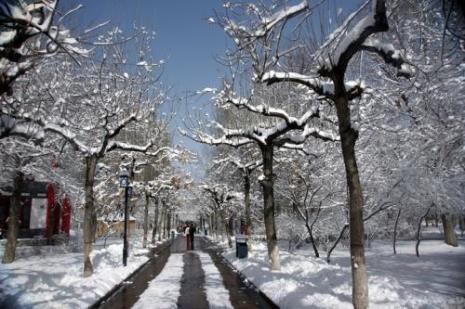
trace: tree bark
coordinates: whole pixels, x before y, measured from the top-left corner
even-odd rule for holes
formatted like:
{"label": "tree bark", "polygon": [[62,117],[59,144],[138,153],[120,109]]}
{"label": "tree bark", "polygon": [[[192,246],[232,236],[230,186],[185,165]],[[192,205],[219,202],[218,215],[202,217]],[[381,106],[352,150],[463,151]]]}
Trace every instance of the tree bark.
{"label": "tree bark", "polygon": [[150,197],[147,191],[145,194],[145,203],[144,212],[143,231],[143,244],[142,242],[143,248],[147,248],[148,229],[148,214]]}
{"label": "tree bark", "polygon": [[164,239],[164,227],[163,223],[164,223],[165,210],[163,201],[162,200],[161,205],[162,207],[159,220],[159,230],[158,239],[160,242],[163,236]]}
{"label": "tree bark", "polygon": [[274,190],[273,185],[273,145],[263,145],[261,149],[263,160],[264,180],[261,182],[263,190],[264,206],[264,214],[265,228],[268,251],[268,256],[271,262],[271,270],[280,270],[280,263],[279,250],[277,240],[277,234],[275,222]]}
{"label": "tree bark", "polygon": [[20,202],[21,200],[21,189],[23,185],[23,174],[18,171],[15,176],[14,180],[13,189],[12,195],[10,199],[7,236],[7,241],[5,245],[4,254],[2,261],[3,264],[8,264],[14,262],[15,258],[17,243],[17,239],[19,231],[20,208],[21,208]]}
{"label": "tree bark", "polygon": [[421,217],[420,218],[417,228],[416,237],[416,247],[415,245],[416,256],[419,257],[419,247],[421,240],[421,225],[423,221],[428,215],[430,211],[434,204],[430,205],[432,206],[429,206],[425,214]]}
{"label": "tree bark", "polygon": [[210,222],[211,229],[211,233],[214,234],[215,239],[217,238],[218,234],[217,235],[216,224],[216,211],[214,211],[211,215],[210,219],[211,223]]}
{"label": "tree bark", "polygon": [[93,273],[93,268],[92,263],[90,258],[90,254],[92,250],[92,244],[94,239],[94,235],[93,230],[95,213],[94,202],[94,184],[96,167],[98,159],[96,156],[85,157],[86,168],[84,190],[85,188],[84,220],[83,233],[83,238],[84,246],[83,244],[84,258],[84,277],[90,277]]}
{"label": "tree bark", "polygon": [[327,257],[326,259],[329,264],[330,262],[330,257],[332,252],[337,246],[341,239],[343,238],[344,234],[348,227],[348,224],[345,224],[342,229],[338,237],[330,249],[327,253]]}
{"label": "tree bark", "polygon": [[166,228],[168,238],[172,237],[171,236],[170,234],[171,226],[171,219],[172,213],[171,215],[171,211],[170,209],[167,213],[166,223],[167,221]]}
{"label": "tree bark", "polygon": [[443,225],[444,233],[444,239],[445,243],[451,246],[456,247],[458,246],[457,239],[454,229],[454,224],[453,226],[451,218],[450,216],[445,214],[441,214],[441,220]]}
{"label": "tree bark", "polygon": [[230,222],[226,217],[223,210],[218,211],[220,212],[221,221],[223,225],[225,234],[227,238],[229,248],[232,248],[232,231],[231,227]]}
{"label": "tree bark", "polygon": [[246,226],[246,233],[249,237],[251,235],[252,231],[251,209],[250,200],[250,186],[251,188],[250,181],[250,175],[248,171],[246,171],[244,177],[244,196],[245,206]]}
{"label": "tree bark", "polygon": [[312,244],[313,249],[314,251],[315,257],[319,258],[319,253],[318,248],[315,242],[315,240],[313,234],[313,230],[314,226],[318,219],[321,212],[321,202],[318,207],[317,213],[316,213],[315,217],[310,226],[308,226],[308,219],[309,217],[307,208],[305,209],[306,211],[306,224],[309,234]]}
{"label": "tree bark", "polygon": [[155,208],[154,221],[154,225],[152,231],[152,240],[151,238],[152,244],[155,244],[156,240],[156,235],[158,227],[159,207],[159,200],[160,199],[156,198],[155,203]]}
{"label": "tree bark", "polygon": [[399,208],[396,218],[394,226],[393,239],[393,253],[396,254],[396,247],[397,233],[398,223],[401,213],[401,208]]}
{"label": "tree bark", "polygon": [[355,148],[355,144],[358,137],[358,133],[351,125],[351,118],[348,97],[344,84],[344,74],[337,74],[340,72],[335,72],[334,78],[336,106],[341,144],[346,173],[347,184],[349,191],[349,219],[350,245],[352,276],[352,301],[355,309],[368,308],[368,290],[367,273],[364,252],[364,234],[363,211],[363,197],[358,168],[356,161]]}
{"label": "tree bark", "polygon": [[95,210],[95,208],[92,215],[91,225],[92,241],[94,244],[96,240],[97,230],[97,214]]}
{"label": "tree bark", "polygon": [[309,234],[310,240],[312,244],[312,247],[314,251],[315,257],[319,258],[319,252],[317,247],[315,243],[315,240],[313,234],[313,230],[312,226],[308,225],[307,221],[306,223],[306,227]]}
{"label": "tree bark", "polygon": [[465,229],[465,216],[461,215],[460,217],[459,215],[459,224],[461,232],[461,236],[463,237]]}

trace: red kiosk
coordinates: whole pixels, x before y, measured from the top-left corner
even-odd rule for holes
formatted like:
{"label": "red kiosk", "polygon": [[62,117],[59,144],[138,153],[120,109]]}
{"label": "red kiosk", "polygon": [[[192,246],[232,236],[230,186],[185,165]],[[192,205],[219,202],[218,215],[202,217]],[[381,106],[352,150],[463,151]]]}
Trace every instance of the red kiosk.
{"label": "red kiosk", "polygon": [[[49,238],[54,235],[63,234],[69,237],[71,218],[71,205],[68,196],[64,193],[57,199],[57,186],[47,182],[42,182],[30,181],[25,183],[21,193],[20,228],[18,238],[30,238],[41,235]],[[6,230],[6,219],[8,218],[10,205],[11,189],[6,188],[2,190],[2,194],[0,194],[0,229]]]}

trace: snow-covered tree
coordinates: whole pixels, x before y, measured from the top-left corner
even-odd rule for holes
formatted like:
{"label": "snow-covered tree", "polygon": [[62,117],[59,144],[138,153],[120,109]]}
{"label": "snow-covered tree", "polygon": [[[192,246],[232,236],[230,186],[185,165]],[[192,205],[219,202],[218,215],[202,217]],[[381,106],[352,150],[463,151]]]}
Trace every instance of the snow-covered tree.
{"label": "snow-covered tree", "polygon": [[[263,188],[265,226],[269,257],[271,262],[271,269],[275,270],[280,269],[279,252],[277,244],[277,233],[275,222],[274,178],[273,167],[274,149],[279,147],[295,149],[300,149],[308,137],[312,137],[327,141],[333,141],[337,139],[331,129],[325,129],[321,122],[325,123],[325,118],[320,116],[320,110],[318,105],[311,106],[299,117],[290,116],[284,109],[272,107],[270,103],[270,95],[265,92],[263,96],[259,96],[259,88],[250,98],[237,96],[229,84],[225,83],[224,88],[217,96],[217,105],[224,108],[231,106],[238,110],[244,110],[251,114],[258,115],[270,121],[263,121],[251,127],[233,129],[227,128],[217,122],[213,122],[213,126],[218,130],[218,138],[195,128],[190,136],[195,140],[202,143],[213,145],[227,145],[235,148],[251,144],[258,146],[261,153],[263,165],[263,174],[259,179]],[[304,101],[308,99],[305,93],[296,93],[282,99]]]}
{"label": "snow-covered tree", "polygon": [[[360,81],[350,82],[346,81],[346,73],[350,63],[355,55],[362,51],[373,53],[397,69],[398,76],[411,76],[412,70],[392,44],[387,44],[373,37],[374,34],[387,31],[389,27],[386,12],[385,2],[381,0],[368,2],[346,19],[339,28],[335,29],[325,42],[313,50],[313,68],[308,72],[300,73],[286,67],[278,60],[299,46],[282,48],[280,44],[287,22],[298,16],[307,16],[312,9],[306,0],[294,5],[283,4],[281,8],[270,13],[271,9],[261,10],[255,6],[247,20],[241,24],[227,17],[223,23],[228,34],[234,41],[240,51],[245,51],[252,60],[256,80],[270,85],[283,82],[296,84],[305,87],[317,97],[321,97],[335,107],[345,167],[349,197],[350,231],[353,284],[353,303],[356,308],[366,308],[368,304],[368,291],[363,242],[363,197],[355,151],[355,145],[358,138],[358,129],[351,116],[350,102],[361,97],[365,87]],[[359,17],[363,11],[368,11],[364,17]]]}
{"label": "snow-covered tree", "polygon": [[69,34],[71,32],[62,25],[64,19],[71,14],[78,10],[80,6],[72,9],[67,12],[63,12],[58,16],[58,0],[4,0],[0,5],[0,95],[9,94],[13,91],[11,87],[13,82],[33,67],[34,63],[41,59],[52,56],[58,52],[65,52],[73,58],[87,53],[87,50],[77,47],[77,40]]}

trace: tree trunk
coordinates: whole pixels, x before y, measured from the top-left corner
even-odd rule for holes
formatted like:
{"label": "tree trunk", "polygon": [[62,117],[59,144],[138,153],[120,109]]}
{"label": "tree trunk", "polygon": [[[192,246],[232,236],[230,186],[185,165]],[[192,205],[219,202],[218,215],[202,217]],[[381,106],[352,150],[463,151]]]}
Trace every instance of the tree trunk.
{"label": "tree trunk", "polygon": [[423,221],[428,215],[431,209],[434,204],[431,204],[433,205],[429,206],[426,212],[420,219],[418,223],[416,235],[416,247],[415,245],[416,256],[419,257],[419,247],[421,240],[421,225]]}
{"label": "tree trunk", "polygon": [[96,156],[85,157],[86,168],[84,189],[85,189],[84,219],[83,233],[84,265],[84,277],[90,277],[93,273],[93,268],[92,263],[90,258],[90,254],[92,250],[92,245],[94,238],[95,233],[93,232],[95,212],[94,205],[94,191],[93,193],[96,167],[98,160]]}
{"label": "tree trunk", "polygon": [[396,247],[397,233],[398,223],[401,213],[401,208],[399,208],[396,218],[394,226],[393,239],[393,253],[396,254]]}
{"label": "tree trunk", "polygon": [[154,221],[154,225],[152,231],[152,244],[155,244],[156,240],[156,235],[158,227],[159,211],[159,200],[160,199],[156,198],[155,203],[155,208]]}
{"label": "tree trunk", "polygon": [[229,248],[232,248],[232,239],[230,231],[230,228],[228,220],[224,220],[224,226],[228,242],[228,243]]}
{"label": "tree trunk", "polygon": [[164,222],[165,210],[163,201],[162,200],[161,205],[162,207],[159,220],[159,230],[158,239],[160,242],[163,236],[164,239]]}
{"label": "tree trunk", "polygon": [[313,249],[315,254],[315,257],[319,258],[319,253],[318,248],[315,242],[315,240],[313,234],[313,229],[318,219],[321,212],[321,202],[318,207],[317,213],[316,213],[315,217],[310,226],[308,226],[308,220],[309,216],[308,215],[308,211],[306,207],[306,223],[309,233],[310,238],[312,242]]}
{"label": "tree trunk", "polygon": [[315,240],[313,234],[313,229],[306,221],[305,225],[309,234],[310,240],[312,244],[312,247],[314,251],[315,257],[319,258],[319,252],[317,246],[316,247]]}
{"label": "tree trunk", "polygon": [[342,229],[338,237],[330,249],[327,253],[327,257],[326,259],[329,264],[330,262],[330,257],[332,252],[337,246],[341,239],[343,238],[344,234],[348,227],[348,224],[345,224]]}
{"label": "tree trunk", "polygon": [[461,215],[460,217],[459,215],[459,224],[461,232],[461,237],[463,237],[465,229],[465,216]]}
{"label": "tree trunk", "polygon": [[444,239],[445,243],[451,246],[456,247],[458,246],[457,239],[454,229],[454,225],[452,223],[450,216],[445,214],[441,214],[441,220],[443,225],[444,233]]}
{"label": "tree trunk", "polygon": [[265,228],[268,251],[268,256],[271,262],[271,270],[280,270],[280,263],[279,250],[277,240],[277,234],[275,222],[274,190],[273,185],[273,145],[261,146],[263,161],[264,180],[261,182],[263,190],[264,206],[264,214]]}
{"label": "tree trunk", "polygon": [[92,216],[91,225],[92,241],[94,244],[96,240],[97,230],[97,214],[95,210],[94,209]]}
{"label": "tree trunk", "polygon": [[224,231],[227,238],[229,248],[232,248],[232,233],[231,226],[229,220],[227,220],[225,214],[224,215],[224,210],[220,210],[220,219],[224,228]]}
{"label": "tree trunk", "polygon": [[167,214],[166,223],[167,221],[166,228],[168,238],[172,237],[171,236],[170,234],[171,228],[171,220],[172,214],[170,209]]}
{"label": "tree trunk", "polygon": [[244,196],[245,206],[246,226],[246,233],[249,237],[250,236],[252,232],[252,227],[250,197],[250,175],[248,171],[245,172],[244,181]]}
{"label": "tree trunk", "polygon": [[368,308],[368,291],[367,274],[364,249],[363,197],[358,168],[356,161],[355,148],[355,144],[358,137],[358,133],[351,125],[351,118],[348,99],[344,84],[344,76],[341,74],[334,78],[335,91],[336,97],[336,105],[338,120],[340,138],[346,174],[347,184],[349,191],[349,217],[350,245],[352,276],[352,301],[355,309]]}
{"label": "tree trunk", "polygon": [[13,263],[15,259],[16,248],[17,244],[17,240],[19,229],[20,211],[21,207],[20,203],[21,199],[21,191],[23,184],[23,174],[18,171],[14,178],[13,190],[12,195],[10,199],[9,214],[8,220],[7,241],[5,245],[4,254],[2,261],[3,264]]}
{"label": "tree trunk", "polygon": [[216,214],[215,216],[215,211],[211,214],[210,219],[210,224],[212,237],[214,234],[215,239],[217,238],[217,234],[215,222]]}
{"label": "tree trunk", "polygon": [[147,191],[145,194],[145,203],[144,212],[143,231],[143,244],[142,242],[143,248],[147,248],[148,229],[148,214],[150,197]]}

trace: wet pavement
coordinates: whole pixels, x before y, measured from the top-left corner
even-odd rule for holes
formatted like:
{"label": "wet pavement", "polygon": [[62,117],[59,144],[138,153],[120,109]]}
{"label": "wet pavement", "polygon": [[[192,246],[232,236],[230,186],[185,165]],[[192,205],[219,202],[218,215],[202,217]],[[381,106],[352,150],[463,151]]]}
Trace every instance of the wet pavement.
{"label": "wet pavement", "polygon": [[181,282],[181,295],[178,300],[177,304],[179,308],[193,308],[194,303],[196,308],[209,308],[207,298],[203,286],[202,282],[205,282],[205,275],[202,269],[200,260],[198,255],[193,252],[186,252],[183,257],[184,265],[184,273]]}
{"label": "wet pavement", "polygon": [[124,283],[105,300],[96,304],[90,308],[128,309],[130,309],[138,299],[141,293],[148,287],[148,283],[156,277],[161,272],[167,261],[170,255],[170,250],[171,246],[170,243],[165,243],[151,252],[156,257],[154,257]]}
{"label": "wet pavement", "polygon": [[[184,272],[181,282],[181,294],[177,302],[178,308],[196,309],[209,308],[204,286],[205,280],[205,274],[201,266],[199,256],[193,251],[186,251],[186,241],[184,237],[180,236],[166,244],[154,250],[155,257],[153,258],[129,279],[127,283],[118,288],[114,293],[103,302],[96,304],[91,308],[126,309],[131,308],[137,301],[139,297],[148,287],[148,283],[152,280],[161,272],[167,261],[171,253],[184,253],[183,259],[184,265]],[[239,273],[235,272],[223,258],[219,249],[212,243],[205,238],[196,236],[194,248],[209,254],[220,273],[223,278],[223,283],[229,292],[230,297],[230,301],[234,308],[279,308],[252,286],[245,284]]]}

